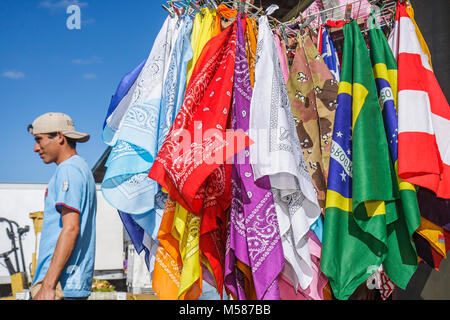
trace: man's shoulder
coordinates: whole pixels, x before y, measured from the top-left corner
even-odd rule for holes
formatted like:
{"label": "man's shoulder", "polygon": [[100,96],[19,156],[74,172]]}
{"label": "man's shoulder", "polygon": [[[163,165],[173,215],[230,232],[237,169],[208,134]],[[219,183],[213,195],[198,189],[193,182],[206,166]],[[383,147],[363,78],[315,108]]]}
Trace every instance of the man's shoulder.
{"label": "man's shoulder", "polygon": [[65,172],[69,174],[71,175],[69,176],[75,175],[78,173],[82,178],[86,179],[90,179],[92,175],[92,173],[86,161],[81,157],[77,155],[73,156],[60,164],[57,169],[57,172]]}
{"label": "man's shoulder", "polygon": [[87,163],[85,159],[78,155],[75,155],[62,162],[58,167],[58,168],[62,168],[73,167],[78,168],[83,170],[87,169],[89,170],[88,164]]}

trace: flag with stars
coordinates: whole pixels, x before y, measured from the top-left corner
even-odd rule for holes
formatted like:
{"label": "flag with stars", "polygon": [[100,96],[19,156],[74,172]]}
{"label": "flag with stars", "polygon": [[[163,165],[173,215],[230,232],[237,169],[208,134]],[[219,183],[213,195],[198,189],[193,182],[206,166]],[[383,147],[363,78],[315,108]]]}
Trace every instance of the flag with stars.
{"label": "flag with stars", "polygon": [[336,81],[340,82],[340,68],[338,55],[333,43],[333,42],[328,33],[327,28],[323,25],[321,39],[319,45],[319,51],[322,56],[324,61],[330,70]]}
{"label": "flag with stars", "polygon": [[[388,226],[388,245],[389,249],[388,254],[384,263],[384,268],[387,273],[397,285],[405,288],[411,277],[417,269],[417,254],[413,238],[413,235],[420,225],[421,221],[420,212],[415,189],[413,185],[400,179],[398,175],[398,119],[396,110],[397,94],[397,64],[387,41],[380,27],[375,24],[369,31],[370,41],[370,54],[380,103],[383,107],[382,114],[392,163],[395,168],[396,181],[393,184],[394,189],[399,191],[400,198],[393,210],[397,212],[397,219]],[[395,230],[395,238],[392,234],[391,230]],[[370,21],[377,21],[374,17]]]}
{"label": "flag with stars", "polygon": [[369,278],[383,262],[387,255],[387,220],[396,220],[392,215],[387,215],[387,202],[395,199],[393,184],[395,177],[390,159],[386,136],[373,73],[367,48],[356,21],[352,21],[344,26],[344,47],[342,68],[333,136],[326,204],[321,269],[330,281],[334,295],[339,299],[348,299],[358,286]]}

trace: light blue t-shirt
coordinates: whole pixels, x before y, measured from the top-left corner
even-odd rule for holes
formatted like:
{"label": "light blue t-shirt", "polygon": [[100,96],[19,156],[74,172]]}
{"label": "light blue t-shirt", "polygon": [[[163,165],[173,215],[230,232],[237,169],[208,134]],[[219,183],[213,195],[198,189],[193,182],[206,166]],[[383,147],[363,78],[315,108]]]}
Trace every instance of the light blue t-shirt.
{"label": "light blue t-shirt", "polygon": [[62,227],[62,217],[60,213],[63,205],[80,213],[80,232],[73,251],[61,275],[60,280],[65,297],[85,297],[90,296],[94,269],[95,251],[95,239],[96,233],[95,222],[97,205],[95,181],[86,161],[79,156],[75,155],[60,163],[49,183],[46,193],[44,215],[35,277],[32,284],[43,280],[49,267]]}

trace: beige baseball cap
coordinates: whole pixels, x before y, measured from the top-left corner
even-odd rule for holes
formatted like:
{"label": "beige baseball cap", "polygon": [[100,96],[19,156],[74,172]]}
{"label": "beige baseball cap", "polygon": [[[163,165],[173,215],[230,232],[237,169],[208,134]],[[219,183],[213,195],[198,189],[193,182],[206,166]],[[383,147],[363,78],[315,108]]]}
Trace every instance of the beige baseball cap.
{"label": "beige baseball cap", "polygon": [[68,115],[61,113],[51,112],[40,116],[34,120],[34,122],[28,127],[29,133],[34,134],[44,134],[56,132],[61,131],[63,135],[67,137],[82,143],[88,141],[91,135],[85,133],[76,131],[72,119]]}

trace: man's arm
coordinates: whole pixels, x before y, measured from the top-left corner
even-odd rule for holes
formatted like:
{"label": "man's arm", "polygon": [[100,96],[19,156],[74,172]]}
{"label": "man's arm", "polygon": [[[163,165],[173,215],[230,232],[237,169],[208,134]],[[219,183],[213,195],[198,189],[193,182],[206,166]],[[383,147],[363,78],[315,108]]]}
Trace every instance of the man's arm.
{"label": "man's arm", "polygon": [[61,211],[63,227],[58,239],[49,268],[43,280],[41,289],[34,298],[36,300],[54,300],[55,296],[55,289],[56,287],[62,272],[73,251],[78,236],[80,231],[80,221],[79,213],[62,205]]}

